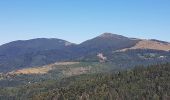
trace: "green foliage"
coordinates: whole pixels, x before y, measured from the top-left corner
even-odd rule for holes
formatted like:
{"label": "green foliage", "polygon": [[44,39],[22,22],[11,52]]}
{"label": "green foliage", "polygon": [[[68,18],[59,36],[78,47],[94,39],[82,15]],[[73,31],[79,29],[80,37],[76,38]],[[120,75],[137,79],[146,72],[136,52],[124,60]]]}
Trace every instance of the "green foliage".
{"label": "green foliage", "polygon": [[13,97],[15,99],[20,99],[25,100],[29,99],[34,100],[166,100],[170,99],[170,64],[167,63],[165,64],[152,65],[148,67],[136,67],[132,70],[128,70],[124,71],[108,73],[88,74],[66,78],[64,78],[60,81],[50,80],[39,83],[34,83],[19,87],[15,88],[1,88],[0,91],[0,95],[3,95],[3,98],[7,97],[8,94],[9,98]]}

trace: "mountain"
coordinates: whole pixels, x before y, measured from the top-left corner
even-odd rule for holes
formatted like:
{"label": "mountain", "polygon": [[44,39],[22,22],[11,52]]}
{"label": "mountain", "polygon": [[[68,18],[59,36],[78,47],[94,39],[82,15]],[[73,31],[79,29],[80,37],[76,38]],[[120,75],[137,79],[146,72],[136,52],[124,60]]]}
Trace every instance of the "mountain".
{"label": "mountain", "polygon": [[[62,53],[63,55],[65,51],[66,53],[67,48],[74,46],[75,44],[69,42],[64,40],[58,39],[53,39],[55,38],[50,39],[42,38],[36,38],[38,39],[25,40],[21,40],[8,43],[1,46],[0,47],[0,71],[5,71],[12,70],[25,67],[29,67],[42,65],[47,64],[47,62],[43,60],[47,58],[46,57],[44,54],[49,54],[52,50],[56,52],[62,57]],[[51,63],[50,61],[49,63]]]}
{"label": "mountain", "polygon": [[[144,64],[146,63],[145,56],[150,57],[152,57],[148,61],[153,62],[164,61],[168,61],[169,57],[170,43],[162,41],[156,40],[147,40],[131,38],[115,34],[109,33],[104,33],[94,38],[88,40],[79,44],[70,43],[70,42],[64,40],[52,38],[53,39],[40,38],[28,40],[21,41],[21,40],[8,43],[1,46],[0,47],[0,72],[6,72],[14,70],[26,68],[31,67],[37,67],[57,62],[66,61],[80,61],[80,62],[84,61],[97,62],[99,61],[103,62],[100,58],[100,61],[98,57],[97,55],[100,54],[106,61],[113,62],[119,65],[129,65],[126,63],[130,62],[134,62],[130,64],[139,64],[143,63]],[[164,58],[162,61],[160,57]]]}
{"label": "mountain", "polygon": [[[169,87],[170,53],[170,43],[162,41],[152,39],[152,40],[130,38],[123,36],[109,33],[105,33],[101,35],[92,39],[86,41],[80,44],[75,44],[59,39],[47,39],[43,38],[21,41],[16,41],[5,44],[0,47],[0,99],[4,100],[11,99],[19,99],[24,100],[31,99],[35,100],[39,99],[43,99],[47,100],[52,99],[60,100],[69,99],[84,99],[82,100],[89,99],[125,99],[125,98],[129,100],[137,98],[141,99],[145,98],[156,99],[165,99],[169,100],[169,90],[165,87]],[[141,94],[141,90],[143,91]]]}
{"label": "mountain", "polygon": [[38,39],[25,40],[21,40],[8,43],[1,46],[0,47],[0,53],[1,55],[5,55],[12,56],[21,55],[25,53],[33,52],[38,51],[49,50],[58,49],[60,50],[68,46],[73,45],[75,45],[71,43],[64,40],[58,39],[53,39],[55,38],[51,39],[41,38],[36,38]]}
{"label": "mountain", "polygon": [[125,48],[131,47],[135,45],[138,41],[138,40],[133,39],[119,35],[114,34],[110,33],[103,33],[103,34],[99,36],[92,39],[86,41],[80,44],[79,46],[83,48],[86,48],[87,51],[98,51],[98,52],[102,51],[111,50],[113,51]]}
{"label": "mountain", "polygon": [[[162,41],[156,40],[146,40],[142,39],[130,38],[123,36],[115,34],[109,33],[103,33],[103,34],[99,36],[92,39],[86,41],[78,45],[81,51],[83,55],[84,54],[81,58],[82,61],[88,61],[86,62],[97,61],[102,61],[96,56],[99,54],[103,54],[101,55],[108,59],[107,60],[107,61],[116,63],[117,64],[122,66],[127,65],[133,65],[135,66],[137,64],[148,64],[152,62],[152,63],[157,61],[162,62],[163,60],[162,61],[159,57],[163,56],[167,58],[170,56],[168,56],[169,52],[168,52],[170,49],[170,43]],[[147,60],[142,56],[145,55],[153,55],[151,54],[157,55],[157,57]],[[164,59],[166,62],[168,59]]]}

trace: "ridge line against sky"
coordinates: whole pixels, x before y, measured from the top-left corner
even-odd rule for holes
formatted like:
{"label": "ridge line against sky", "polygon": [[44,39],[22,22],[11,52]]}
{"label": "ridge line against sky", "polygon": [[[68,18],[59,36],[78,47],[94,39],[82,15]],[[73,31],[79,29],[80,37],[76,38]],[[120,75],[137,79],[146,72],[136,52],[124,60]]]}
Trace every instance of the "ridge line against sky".
{"label": "ridge line against sky", "polygon": [[109,0],[51,0],[2,0],[0,3],[0,45],[6,43],[16,40],[24,40],[36,38],[57,38],[66,40],[75,43],[79,43],[97,36],[105,32],[109,32],[129,37],[148,39],[156,39],[170,42],[170,0]]}

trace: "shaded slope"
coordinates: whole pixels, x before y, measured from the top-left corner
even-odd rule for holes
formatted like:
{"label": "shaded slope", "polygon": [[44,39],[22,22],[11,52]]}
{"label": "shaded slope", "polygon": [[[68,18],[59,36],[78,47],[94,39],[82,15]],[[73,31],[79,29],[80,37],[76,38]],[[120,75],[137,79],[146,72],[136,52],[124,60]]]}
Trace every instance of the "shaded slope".
{"label": "shaded slope", "polygon": [[[58,39],[53,39],[39,38],[37,39],[28,40],[22,41],[16,41],[5,44],[1,46],[0,47],[0,71],[7,71],[16,69],[26,67],[37,66],[51,63],[54,61],[47,62],[49,61],[46,61],[47,58],[45,54],[50,54],[52,50],[53,51],[57,52],[58,56],[54,54],[53,55],[58,57],[59,60],[64,55],[66,55],[67,49],[68,48],[72,46],[74,46],[75,45],[71,43],[64,40]],[[54,59],[55,61],[57,60],[55,59]]]}
{"label": "shaded slope", "polygon": [[1,46],[0,47],[0,72],[7,71],[29,67],[41,66],[61,61],[73,61],[77,60],[92,61],[98,61],[96,57],[98,55],[97,54],[101,53],[105,55],[109,59],[107,60],[113,61],[112,59],[116,56],[118,60],[123,58],[122,57],[128,58],[129,59],[124,61],[129,61],[130,57],[132,61],[134,56],[130,56],[123,53],[121,57],[116,55],[112,56],[114,52],[124,51],[129,50],[135,50],[142,49],[140,50],[146,49],[161,50],[166,51],[168,52],[170,45],[168,42],[165,42],[157,40],[148,40],[134,39],[110,33],[105,33],[101,35],[92,39],[86,41],[78,45],[73,44],[64,40],[58,39],[48,39],[42,38],[23,41],[16,41],[5,44]]}
{"label": "shaded slope", "polygon": [[74,45],[72,44],[64,40],[58,39],[56,39],[52,38],[54,39],[40,38],[36,38],[38,39],[24,40],[14,41],[3,45],[1,46],[0,47],[0,54],[3,55],[7,55],[12,56],[21,55],[25,53],[40,51],[47,50],[58,49],[62,49],[70,45],[67,44]]}
{"label": "shaded slope", "polygon": [[117,50],[130,47],[134,46],[138,41],[139,40],[134,40],[123,36],[110,33],[105,33],[95,38],[88,40],[84,42],[79,45],[81,48],[85,48],[86,51],[90,51],[95,52],[95,51],[97,52],[110,50],[111,51]]}

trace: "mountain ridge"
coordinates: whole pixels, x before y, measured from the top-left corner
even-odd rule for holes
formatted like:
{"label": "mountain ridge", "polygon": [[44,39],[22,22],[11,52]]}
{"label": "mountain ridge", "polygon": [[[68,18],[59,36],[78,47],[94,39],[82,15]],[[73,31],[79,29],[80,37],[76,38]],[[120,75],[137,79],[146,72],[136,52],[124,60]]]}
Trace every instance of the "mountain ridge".
{"label": "mountain ridge", "polygon": [[72,43],[65,40],[53,38],[39,38],[28,40],[20,40],[11,42],[0,46],[0,72],[5,71],[3,70],[8,71],[23,68],[38,66],[41,66],[57,62],[64,61],[72,61],[81,59],[82,60],[85,58],[91,57],[96,59],[97,54],[100,53],[105,54],[112,55],[112,52],[117,51],[121,51],[141,49],[146,49],[161,50],[167,52],[170,50],[170,43],[153,39],[151,40],[146,40],[134,38],[130,38],[120,35],[109,33],[107,32],[91,39],[85,41],[79,44]]}

